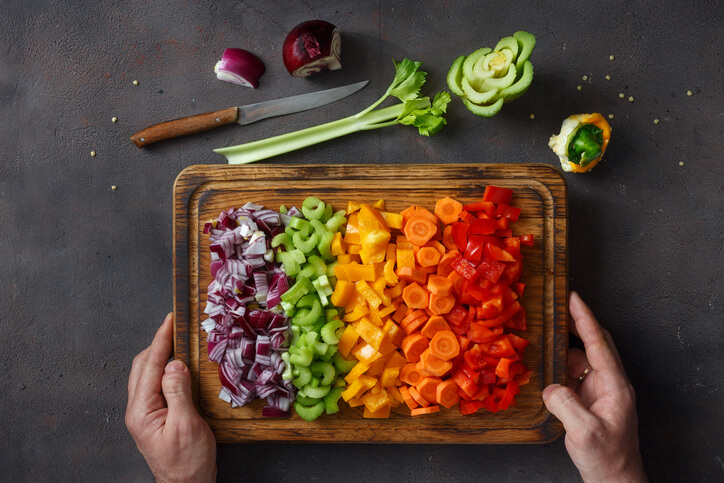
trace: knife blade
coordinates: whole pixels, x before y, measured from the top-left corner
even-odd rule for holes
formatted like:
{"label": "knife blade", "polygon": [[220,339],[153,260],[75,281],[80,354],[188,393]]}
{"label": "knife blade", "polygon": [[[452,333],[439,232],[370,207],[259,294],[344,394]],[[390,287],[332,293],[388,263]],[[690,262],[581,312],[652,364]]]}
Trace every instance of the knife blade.
{"label": "knife blade", "polygon": [[331,103],[346,97],[360,90],[367,85],[369,81],[364,81],[330,89],[252,104],[224,109],[165,122],[148,127],[131,136],[130,139],[136,147],[142,148],[156,142],[173,138],[204,132],[214,128],[233,123],[243,125],[248,124],[264,119],[308,110]]}

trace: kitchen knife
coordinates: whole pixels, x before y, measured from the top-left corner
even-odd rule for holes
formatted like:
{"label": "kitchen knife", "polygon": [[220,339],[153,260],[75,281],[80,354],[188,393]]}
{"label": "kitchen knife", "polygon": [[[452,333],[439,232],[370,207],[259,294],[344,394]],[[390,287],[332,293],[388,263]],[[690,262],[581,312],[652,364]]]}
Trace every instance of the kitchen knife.
{"label": "kitchen knife", "polygon": [[369,81],[363,81],[357,83],[321,91],[242,106],[229,108],[170,121],[151,126],[131,136],[130,140],[140,148],[159,141],[198,133],[235,122],[241,125],[249,124],[262,119],[304,111],[318,107],[337,101],[358,91],[367,85]]}

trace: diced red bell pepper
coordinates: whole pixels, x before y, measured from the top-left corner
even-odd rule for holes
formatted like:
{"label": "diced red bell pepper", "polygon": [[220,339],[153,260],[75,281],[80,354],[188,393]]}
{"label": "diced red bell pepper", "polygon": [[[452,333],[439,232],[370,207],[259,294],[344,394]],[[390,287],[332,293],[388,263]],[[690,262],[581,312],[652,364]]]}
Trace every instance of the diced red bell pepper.
{"label": "diced red bell pepper", "polygon": [[509,333],[508,335],[512,346],[517,350],[524,352],[527,347],[531,342],[527,340],[512,333]]}
{"label": "diced red bell pepper", "polygon": [[499,404],[496,400],[494,395],[489,395],[482,401],[483,405],[484,408],[491,412],[495,413],[499,411]]}
{"label": "diced red bell pepper", "polygon": [[503,334],[492,341],[479,344],[483,352],[495,357],[508,357],[514,355],[515,351],[507,335]]}
{"label": "diced red bell pepper", "polygon": [[532,234],[526,234],[528,235],[523,235],[519,237],[520,239],[521,245],[530,246],[534,246],[534,235]]}
{"label": "diced red bell pepper", "polygon": [[485,240],[485,236],[477,234],[471,234],[470,230],[469,232],[466,248],[463,254],[464,258],[472,262],[479,262],[483,257],[484,248]]}
{"label": "diced red bell pepper", "polygon": [[485,190],[483,196],[483,202],[492,202],[498,204],[509,204],[512,198],[513,193],[513,189],[504,188],[488,185]]}
{"label": "diced red bell pepper", "polygon": [[502,238],[507,238],[512,237],[512,229],[508,228],[506,229],[497,229],[494,234],[495,237]]}
{"label": "diced red bell pepper", "polygon": [[513,207],[509,205],[505,204],[499,203],[496,208],[496,217],[503,217],[512,222],[516,222],[518,219],[521,212],[521,208]]}
{"label": "diced red bell pepper", "polygon": [[517,300],[503,310],[500,315],[492,319],[477,320],[476,323],[486,327],[493,327],[501,325],[522,309],[521,305]]}
{"label": "diced red bell pepper", "polygon": [[524,372],[515,376],[514,377],[514,381],[520,386],[526,385],[530,382],[533,372],[532,370],[528,370]]}
{"label": "diced red bell pepper", "polygon": [[523,270],[523,259],[519,259],[511,263],[506,264],[504,268],[503,278],[508,284],[512,284],[518,282],[522,274]]}
{"label": "diced red bell pepper", "polygon": [[501,293],[497,295],[493,295],[482,301],[481,305],[476,310],[476,319],[490,319],[500,315],[504,308],[503,297]]}
{"label": "diced red bell pepper", "polygon": [[482,357],[482,353],[476,343],[472,347],[467,350],[464,354],[464,360],[468,367],[476,371],[478,371],[486,367],[487,363],[485,361]]}
{"label": "diced red bell pepper", "polygon": [[471,401],[467,401],[463,399],[459,403],[459,407],[461,415],[467,415],[472,414],[476,412],[483,407],[483,402],[475,400]]}
{"label": "diced red bell pepper", "polygon": [[493,235],[500,227],[498,221],[494,219],[476,219],[471,222],[469,228],[468,233],[478,235]]}
{"label": "diced red bell pepper", "polygon": [[489,384],[480,384],[479,387],[478,391],[475,393],[471,399],[474,400],[481,401],[490,394],[490,388]]}
{"label": "diced red bell pepper", "polygon": [[465,393],[466,392],[459,388],[457,390],[458,395],[460,396],[462,400],[466,401],[470,401],[473,399]]}
{"label": "diced red bell pepper", "polygon": [[514,381],[509,381],[506,386],[504,393],[499,403],[499,409],[504,410],[509,408],[515,397],[519,392],[518,384]]}
{"label": "diced red bell pepper", "polygon": [[459,219],[463,222],[468,223],[468,224],[476,219],[470,212],[466,211],[462,211],[459,216]]}
{"label": "diced red bell pepper", "polygon": [[509,379],[513,379],[517,376],[524,373],[528,372],[528,368],[524,363],[519,361],[515,361],[510,365],[509,370]]}
{"label": "diced red bell pepper", "polygon": [[517,237],[509,237],[503,239],[504,244],[505,246],[505,250],[513,256],[517,260],[522,259],[522,255],[520,249],[520,239]]}
{"label": "diced red bell pepper", "polygon": [[483,255],[487,258],[503,262],[515,262],[516,258],[510,253],[506,250],[500,248],[490,243],[486,243],[483,250]]}
{"label": "diced red bell pepper", "polygon": [[516,283],[511,284],[511,289],[515,291],[518,295],[520,297],[522,297],[524,292],[525,287],[525,283],[520,282],[516,282]]}
{"label": "diced red bell pepper", "polygon": [[475,202],[473,203],[467,204],[463,206],[463,210],[470,212],[478,212],[483,210],[484,206],[482,202]]}
{"label": "diced red bell pepper", "polygon": [[502,326],[491,329],[477,322],[472,322],[468,329],[467,335],[470,340],[475,343],[485,343],[493,340],[503,333],[503,328]]}
{"label": "diced red bell pepper", "polygon": [[[506,264],[486,258],[478,265],[477,270],[478,277],[482,277],[489,281],[493,283],[497,283],[503,273],[506,269]],[[462,272],[461,275],[465,276]]]}
{"label": "diced red bell pepper", "polygon": [[468,313],[468,311],[462,304],[456,303],[453,307],[448,313],[443,315],[443,316],[448,323],[454,325],[460,325],[464,320]]}
{"label": "diced red bell pepper", "polygon": [[471,398],[478,390],[478,386],[461,370],[457,370],[453,375],[453,380],[458,384],[459,388],[463,390]]}
{"label": "diced red bell pepper", "polygon": [[509,227],[509,220],[506,218],[497,218],[497,223],[498,229],[508,229]]}
{"label": "diced red bell pepper", "polygon": [[495,369],[495,375],[503,379],[510,379],[510,366],[514,361],[510,358],[503,357],[499,360],[498,364]]}
{"label": "diced red bell pepper", "polygon": [[493,384],[497,382],[497,377],[495,373],[494,368],[485,368],[480,371],[479,384]]}
{"label": "diced red bell pepper", "polygon": [[465,252],[467,245],[467,236],[469,224],[462,222],[455,222],[451,224],[451,231],[452,237],[458,249],[461,253]]}
{"label": "diced red bell pepper", "polygon": [[479,271],[472,262],[461,256],[459,256],[452,261],[450,266],[455,270],[462,276],[467,280],[471,282],[478,279],[482,274],[478,273]]}
{"label": "diced red bell pepper", "polygon": [[503,324],[504,327],[516,330],[526,331],[527,327],[527,316],[526,312],[524,308],[520,310]]}

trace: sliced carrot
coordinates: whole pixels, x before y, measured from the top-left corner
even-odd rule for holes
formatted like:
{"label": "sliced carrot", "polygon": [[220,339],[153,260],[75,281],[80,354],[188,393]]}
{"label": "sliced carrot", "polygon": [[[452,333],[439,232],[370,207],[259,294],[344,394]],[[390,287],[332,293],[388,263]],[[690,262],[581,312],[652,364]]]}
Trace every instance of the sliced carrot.
{"label": "sliced carrot", "polygon": [[418,364],[419,371],[423,371],[429,375],[441,377],[445,375],[453,366],[452,362],[443,360],[431,354],[429,348],[420,354],[420,360]]}
{"label": "sliced carrot", "polygon": [[436,274],[442,276],[447,277],[450,273],[454,271],[451,265],[453,261],[459,256],[460,256],[460,252],[456,250],[452,250],[447,252],[441,259],[436,269]]}
{"label": "sliced carrot", "polygon": [[422,309],[428,307],[430,299],[427,291],[417,283],[408,284],[403,291],[403,299],[409,308]]}
{"label": "sliced carrot", "polygon": [[456,250],[457,246],[452,236],[452,225],[446,225],[443,231],[442,240],[442,244],[449,250]]}
{"label": "sliced carrot", "polygon": [[429,345],[431,354],[440,359],[447,361],[452,359],[458,356],[460,351],[460,346],[456,334],[450,330],[441,330],[443,331],[438,331],[430,341]]}
{"label": "sliced carrot", "polygon": [[426,407],[422,407],[411,410],[411,416],[417,416],[434,413],[439,411],[440,409],[439,405],[433,405]]}
{"label": "sliced carrot", "polygon": [[405,403],[408,407],[411,410],[415,409],[419,407],[419,405],[410,394],[407,386],[400,386],[399,391],[403,398]]}
{"label": "sliced carrot", "polygon": [[421,331],[421,335],[426,337],[432,339],[436,333],[442,330],[451,330],[446,320],[442,316],[436,315],[431,317],[430,317]]}
{"label": "sliced carrot", "polygon": [[451,295],[443,296],[435,294],[431,294],[429,297],[429,307],[432,313],[437,315],[444,314],[450,312],[454,306],[456,302],[455,297]]}
{"label": "sliced carrot", "polygon": [[430,293],[441,296],[446,296],[451,295],[452,288],[453,284],[451,280],[444,276],[439,275],[435,274],[429,274],[427,282],[427,288]]}
{"label": "sliced carrot", "polygon": [[392,318],[395,322],[399,323],[403,320],[407,313],[408,308],[404,303],[399,305],[397,309],[392,316]]}
{"label": "sliced carrot", "polygon": [[451,407],[458,403],[460,399],[458,392],[458,385],[453,379],[449,379],[441,382],[436,388],[436,396],[435,401],[439,404],[447,408]]}
{"label": "sliced carrot", "polygon": [[437,225],[424,217],[417,216],[409,219],[405,225],[404,232],[407,239],[412,243],[419,246],[423,246],[434,237],[437,231]]}
{"label": "sliced carrot", "polygon": [[448,251],[444,244],[436,240],[432,240],[425,244],[425,247],[430,247],[434,248],[439,252],[441,256],[444,256],[447,251]]}
{"label": "sliced carrot", "polygon": [[410,323],[420,317],[426,316],[425,310],[418,309],[416,310],[411,310],[399,323],[403,328]]}
{"label": "sliced carrot", "polygon": [[409,322],[408,324],[403,326],[403,329],[407,335],[411,334],[420,329],[428,321],[429,317],[423,310],[423,314]]}
{"label": "sliced carrot", "polygon": [[429,340],[425,337],[418,333],[414,333],[404,338],[401,347],[406,358],[410,362],[416,362],[420,360],[420,354],[429,347]]}
{"label": "sliced carrot", "polygon": [[413,282],[422,285],[426,283],[428,274],[422,271],[415,268],[407,267],[399,267],[396,271],[397,276],[402,280],[409,282]]}
{"label": "sliced carrot", "polygon": [[428,220],[432,223],[437,225],[438,221],[437,217],[435,215],[425,208],[420,206],[411,206],[405,210],[400,213],[403,217],[403,227],[406,225],[410,218],[416,217],[420,217],[424,218]]}
{"label": "sliced carrot", "polygon": [[410,387],[408,390],[410,394],[416,402],[418,402],[421,406],[426,407],[430,405],[430,402],[421,395],[419,393],[415,387]]}
{"label": "sliced carrot", "polygon": [[430,376],[423,379],[416,387],[419,394],[427,400],[432,402],[436,401],[437,387],[444,381],[439,377],[434,376]]}
{"label": "sliced carrot", "polygon": [[405,365],[402,369],[400,373],[400,380],[404,383],[409,385],[414,386],[422,380],[424,376],[417,367],[417,364],[412,362]]}
{"label": "sliced carrot", "polygon": [[436,202],[434,213],[441,222],[445,224],[450,224],[457,221],[461,212],[463,211],[463,205],[459,202],[449,197],[442,198]]}
{"label": "sliced carrot", "polygon": [[432,247],[427,246],[419,249],[416,255],[416,259],[418,264],[423,267],[429,267],[436,266],[439,262],[442,257],[440,253],[437,249]]}

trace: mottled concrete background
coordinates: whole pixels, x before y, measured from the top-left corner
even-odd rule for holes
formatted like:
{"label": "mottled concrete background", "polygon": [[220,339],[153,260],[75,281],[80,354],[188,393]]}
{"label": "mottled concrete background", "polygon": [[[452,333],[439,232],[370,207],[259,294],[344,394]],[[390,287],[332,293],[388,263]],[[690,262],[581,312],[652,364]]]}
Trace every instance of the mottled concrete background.
{"label": "mottled concrete background", "polygon": [[[445,131],[428,140],[406,126],[354,135],[274,160],[281,163],[541,162],[558,165],[546,142],[569,114],[594,111],[613,115],[613,139],[604,162],[589,175],[570,175],[570,281],[614,335],[638,396],[642,450],[647,470],[654,481],[721,481],[724,477],[723,192],[722,134],[724,101],[722,86],[723,5],[721,1],[597,2],[369,2],[84,1],[3,0],[0,21],[0,297],[0,479],[4,481],[138,481],[151,476],[125,428],[126,382],[133,356],[146,346],[172,304],[171,191],[175,177],[186,165],[225,162],[210,150],[351,115],[377,99],[392,79],[392,58],[407,57],[425,62],[429,93],[445,88],[445,74],[453,59],[522,29],[536,34],[538,42],[532,57],[536,75],[528,93],[491,119],[476,118],[454,100]],[[550,444],[510,447],[251,444],[219,448],[219,480],[247,477],[251,481],[349,480],[354,481],[577,481],[562,438]],[[369,78],[370,86],[347,100],[306,113],[160,144],[143,151],[132,146],[127,136],[149,124],[176,117],[350,83]],[[343,31],[343,70],[302,80],[289,77],[281,61],[281,41],[295,23],[314,18],[330,20]],[[217,81],[212,71],[224,48],[234,46],[256,52],[268,66],[259,89],[252,90]]]}

